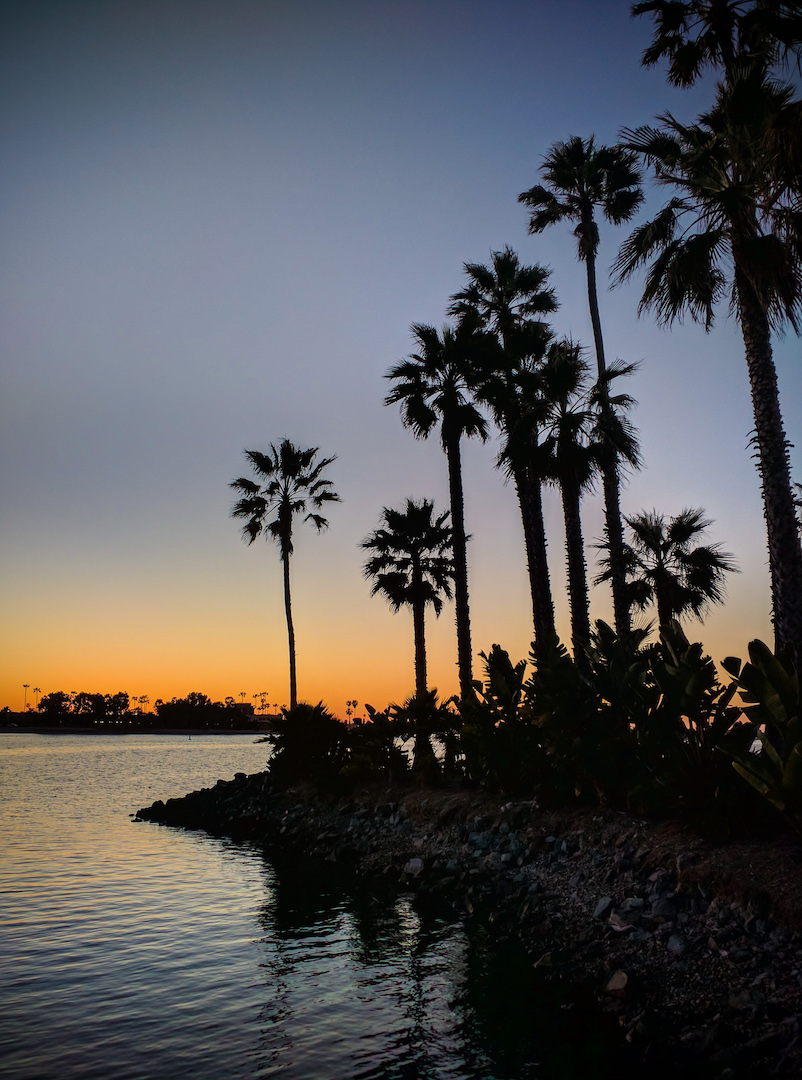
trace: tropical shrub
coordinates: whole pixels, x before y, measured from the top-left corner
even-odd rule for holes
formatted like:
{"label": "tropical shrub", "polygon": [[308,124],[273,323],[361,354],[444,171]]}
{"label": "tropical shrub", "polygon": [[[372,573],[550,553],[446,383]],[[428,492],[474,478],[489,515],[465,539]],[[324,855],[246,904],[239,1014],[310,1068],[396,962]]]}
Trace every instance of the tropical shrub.
{"label": "tropical shrub", "polygon": [[[433,689],[412,695],[401,704],[391,704],[388,711],[403,739],[414,739],[414,752],[412,768],[418,782],[437,784],[443,772],[454,771],[455,734],[459,721],[459,716],[449,708],[454,698],[442,703],[438,701],[437,691]],[[437,739],[443,746],[446,752],[443,762],[438,761],[432,739]]]}
{"label": "tropical shrub", "polygon": [[775,654],[760,640],[753,640],[748,647],[750,661],[743,665],[740,659],[729,657],[722,664],[734,680],[732,687],[738,691],[748,721],[749,744],[758,744],[752,752],[748,747],[737,748],[730,754],[737,772],[798,830],[802,832],[802,706],[800,698],[800,679],[789,648]]}
{"label": "tropical shrub", "polygon": [[633,802],[645,810],[667,812],[696,818],[699,824],[723,825],[727,817],[736,813],[743,800],[728,763],[728,757],[747,750],[751,739],[749,728],[741,722],[741,710],[732,704],[736,687],[721,685],[713,660],[704,653],[701,643],[690,643],[677,622],[661,627],[660,643],[648,652],[649,671],[644,711],[635,724],[638,758],[642,771],[640,787],[633,794]]}
{"label": "tropical shrub", "polygon": [[470,780],[490,789],[514,793],[533,793],[539,774],[538,762],[542,756],[539,733],[526,708],[525,683],[526,660],[512,662],[507,651],[495,643],[488,654],[480,653],[485,669],[485,683],[475,682],[475,699],[462,704],[463,727],[460,736],[465,773]]}
{"label": "tropical shrub", "polygon": [[273,731],[266,737],[274,751],[267,765],[267,771],[272,781],[279,787],[285,787],[301,781],[308,781],[320,785],[332,784],[347,761],[349,752],[347,728],[319,702],[316,706],[302,701],[274,721]]}
{"label": "tropical shrub", "polygon": [[409,761],[398,741],[403,738],[402,725],[390,715],[389,710],[380,712],[366,703],[365,708],[369,716],[368,720],[356,719],[348,734],[350,753],[349,759],[342,771],[343,777],[354,783],[380,777],[388,782],[400,781],[409,768]]}

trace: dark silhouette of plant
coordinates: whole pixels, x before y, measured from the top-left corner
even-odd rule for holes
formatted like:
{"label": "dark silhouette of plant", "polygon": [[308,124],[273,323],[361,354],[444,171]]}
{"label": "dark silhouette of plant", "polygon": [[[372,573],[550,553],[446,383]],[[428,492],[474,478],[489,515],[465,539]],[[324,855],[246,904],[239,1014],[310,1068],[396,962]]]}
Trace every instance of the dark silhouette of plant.
{"label": "dark silhouette of plant", "polygon": [[[675,517],[667,518],[656,511],[644,512],[625,519],[630,532],[631,542],[625,545],[630,603],[642,611],[652,604],[656,606],[660,627],[691,614],[701,621],[711,604],[724,602],[726,573],[738,572],[733,557],[722,550],[720,544],[704,545],[699,540],[711,523],[700,509],[685,509]],[[609,561],[596,580],[603,581],[609,578]]]}
{"label": "dark silhouette of plant", "polygon": [[419,782],[430,785],[437,784],[442,770],[434,752],[432,737],[438,737],[446,744],[449,766],[453,757],[452,743],[459,716],[449,709],[452,699],[444,703],[439,703],[437,691],[433,689],[422,694],[418,691],[400,704],[391,704],[388,710],[393,722],[406,738],[414,739],[414,758],[412,767]]}
{"label": "dark silhouette of plant", "polygon": [[652,44],[643,53],[642,64],[651,67],[663,59],[668,60],[668,82],[674,86],[689,87],[709,69],[722,73],[728,84],[741,77],[769,71],[799,51],[802,27],[797,4],[773,2],[769,0],[646,0],[632,5],[633,16],[652,14],[656,23]]}
{"label": "dark silhouette of plant", "polygon": [[[746,30],[748,13],[761,18],[767,5],[707,3],[685,4],[688,14],[700,18],[703,32],[689,40],[687,22],[681,22],[672,43],[669,23],[660,32],[652,56],[669,55],[675,80],[690,83],[705,65],[724,66],[726,81],[718,86],[714,108],[688,126],[667,113],[660,117],[660,126],[623,131],[624,144],[652,166],[656,181],[676,192],[656,217],[638,228],[622,247],[616,267],[619,280],[628,279],[639,267],[649,265],[640,309],[654,308],[659,322],[670,323],[687,312],[710,329],[716,304],[728,293],[742,331],[753,406],[755,441],[767,531],[776,648],[789,644],[802,657],[802,549],[794,511],[787,443],[782,420],[770,333],[788,323],[798,332],[802,323],[802,230],[799,207],[802,196],[802,139],[799,132],[799,104],[791,89],[766,76],[771,58],[793,43],[763,30],[754,39]],[[713,29],[714,7],[729,15],[730,32]],[[638,7],[658,12],[658,6]],[[783,21],[782,33],[792,25]]]}
{"label": "dark silhouette of plant", "polygon": [[586,380],[588,369],[581,355],[581,348],[569,341],[561,341],[551,345],[540,373],[542,393],[546,409],[542,425],[543,437],[541,448],[543,459],[542,472],[548,482],[558,485],[562,498],[565,532],[567,576],[571,623],[573,657],[581,671],[588,672],[587,649],[590,642],[590,620],[589,597],[580,508],[582,495],[593,486],[599,464],[598,445],[593,441],[596,430],[595,417]]}
{"label": "dark silhouette of plant", "polygon": [[379,776],[388,782],[401,781],[408,768],[407,756],[399,744],[404,735],[404,725],[390,714],[390,709],[379,711],[366,703],[367,720],[355,717],[349,735],[351,750],[351,759],[345,771],[355,781],[368,781]]}
{"label": "dark silhouette of plant", "polygon": [[322,701],[313,707],[310,703],[301,702],[274,720],[271,731],[265,738],[273,747],[273,753],[268,761],[267,772],[273,782],[281,788],[301,781],[305,781],[324,786],[333,784],[347,762],[349,753],[347,728],[323,706]]}
{"label": "dark silhouette of plant", "polygon": [[464,710],[464,724],[460,738],[468,778],[491,790],[530,795],[535,791],[544,769],[543,754],[539,729],[533,722],[527,706],[525,690],[526,660],[512,662],[506,650],[495,643],[488,654],[480,653],[485,669],[485,680],[469,708]]}
{"label": "dark silhouette of plant", "polygon": [[640,791],[632,793],[643,810],[666,812],[694,818],[700,826],[729,832],[732,817],[744,809],[743,793],[726,762],[735,754],[746,753],[753,738],[749,728],[741,722],[741,710],[733,705],[735,685],[721,686],[712,658],[704,654],[702,643],[690,643],[676,620],[661,626],[660,643],[648,652],[649,671],[647,707],[635,724],[642,778]]}
{"label": "dark silhouette of plant", "polygon": [[[784,814],[796,830],[802,833],[802,700],[799,673],[788,652],[776,656],[761,640],[752,640],[748,647],[750,661],[743,666],[739,658],[728,657],[722,665],[733,678],[732,690],[737,689],[749,722],[749,743],[731,754],[737,772],[753,786],[775,809]],[[759,752],[747,752],[754,739],[759,742]]]}
{"label": "dark silhouette of plant", "polygon": [[412,609],[414,631],[416,695],[422,699],[427,693],[427,664],[425,638],[425,608],[431,606],[438,617],[443,607],[443,596],[450,599],[453,576],[452,531],[448,524],[448,511],[435,517],[433,501],[424,499],[419,502],[407,498],[403,511],[384,507],[382,515],[384,525],[366,538],[360,546],[372,554],[363,567],[365,576],[374,580],[370,595],[382,593],[396,612],[405,605]]}
{"label": "dark silhouette of plant", "polygon": [[483,443],[487,438],[487,422],[472,401],[468,383],[469,371],[466,350],[465,334],[445,326],[441,336],[434,327],[414,323],[411,329],[420,350],[392,368],[385,376],[395,384],[384,404],[400,403],[403,422],[419,438],[426,438],[439,423],[442,446],[447,459],[453,541],[455,608],[460,696],[465,700],[473,694],[472,656],[468,588],[467,554],[460,444],[462,438],[478,437]]}
{"label": "dark silhouette of plant", "polygon": [[251,545],[261,534],[278,544],[283,568],[285,610],[288,634],[290,678],[290,708],[294,709],[297,703],[295,638],[291,611],[290,558],[293,552],[292,533],[293,519],[300,514],[320,531],[329,525],[327,519],[315,512],[330,502],[340,501],[329,480],[322,475],[336,457],[317,459],[318,448],[300,449],[285,438],[276,446],[272,443],[267,454],[246,449],[245,455],[259,478],[257,482],[241,476],[229,485],[242,495],[231,510],[232,517],[246,519],[242,530],[243,536]]}
{"label": "dark silhouette of plant", "polygon": [[[553,224],[563,221],[574,223],[578,257],[586,266],[588,298],[597,363],[601,411],[610,409],[606,396],[606,366],[596,284],[596,260],[599,243],[599,229],[594,215],[598,209],[609,223],[617,225],[629,220],[643,200],[640,172],[633,153],[620,147],[596,146],[593,136],[586,140],[575,136],[552,146],[540,171],[547,185],[536,185],[519,195],[518,200],[531,209],[529,232],[537,235]],[[629,631],[630,617],[626,601],[623,555],[623,527],[620,508],[620,469],[615,444],[611,443],[602,461],[607,542],[609,546],[612,570],[611,582],[616,628],[621,635]]]}
{"label": "dark silhouette of plant", "polygon": [[61,691],[55,691],[44,695],[39,701],[38,706],[38,711],[48,716],[63,716],[69,714],[71,702],[69,693]]}
{"label": "dark silhouette of plant", "polygon": [[533,402],[530,392],[533,369],[538,365],[553,334],[541,317],[557,309],[555,293],[547,284],[550,272],[544,266],[524,266],[510,247],[492,253],[490,265],[465,263],[468,285],[452,297],[449,314],[457,317],[466,330],[483,332],[474,340],[472,383],[476,397],[489,406],[502,434],[503,444],[499,461],[513,478],[519,502],[524,533],[536,638],[554,635],[554,610],[549,575],[541,492],[542,477],[537,473],[532,447],[538,438],[530,407],[525,425],[521,420]]}

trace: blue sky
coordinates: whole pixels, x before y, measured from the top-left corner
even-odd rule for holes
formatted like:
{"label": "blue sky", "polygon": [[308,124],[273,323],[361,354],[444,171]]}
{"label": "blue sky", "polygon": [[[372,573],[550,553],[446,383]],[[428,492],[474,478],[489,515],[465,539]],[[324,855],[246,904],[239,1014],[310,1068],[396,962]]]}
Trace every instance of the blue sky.
{"label": "blue sky", "polygon": [[[708,104],[710,88],[671,90],[662,71],[639,66],[652,27],[617,0],[550,2],[195,0],[39,3],[5,3],[0,66],[3,144],[2,247],[2,584],[5,642],[0,701],[19,708],[20,685],[172,695],[198,689],[216,696],[268,688],[278,703],[286,700],[286,651],[278,557],[271,547],[245,548],[230,513],[229,481],[244,472],[242,452],[286,437],[339,457],[330,474],[343,498],[325,535],[299,533],[294,568],[300,694],[342,710],[346,696],[383,704],[412,690],[412,631],[405,612],[393,616],[362,579],[359,541],[376,526],[382,506],[425,495],[447,505],[445,463],[436,439],[417,444],[384,401],[383,373],[411,350],[411,322],[442,323],[449,296],[463,285],[462,267],[509,243],[525,261],[548,265],[561,303],[554,328],[591,345],[585,282],[568,225],[531,238],[517,193],[533,185],[549,146],[574,134],[614,143],[621,128],[645,123],[667,108],[689,120]],[[702,635],[717,658],[770,634],[765,542],[758,482],[748,444],[752,421],[742,342],[725,308],[709,336],[690,323],[667,332],[637,313],[638,282],[609,292],[602,275],[627,231],[602,228],[600,304],[608,356],[643,363],[631,383],[645,466],[623,493],[624,512],[701,506],[716,521],[709,536],[735,555],[743,572],[730,582],[728,606],[711,617]],[[466,491],[475,651],[499,642],[519,657],[529,651],[530,614],[516,499],[493,468],[495,447],[466,447]],[[802,382],[799,341],[791,334],[775,347],[787,435],[802,447]],[[456,689],[453,614],[430,626],[431,682],[446,693]],[[568,639],[559,498],[549,492],[546,512],[562,636]],[[597,497],[583,511],[588,544],[602,531]],[[592,616],[610,618],[609,597],[595,589]],[[792,450],[795,476],[802,475],[802,450]],[[651,188],[644,214],[661,204]]]}

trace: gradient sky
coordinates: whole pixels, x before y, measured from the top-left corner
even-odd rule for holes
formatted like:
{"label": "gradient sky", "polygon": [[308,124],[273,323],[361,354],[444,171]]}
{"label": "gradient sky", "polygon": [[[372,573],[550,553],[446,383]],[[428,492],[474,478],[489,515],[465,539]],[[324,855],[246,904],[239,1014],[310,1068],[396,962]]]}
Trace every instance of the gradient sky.
{"label": "gradient sky", "polygon": [[[377,524],[382,507],[426,495],[447,508],[446,465],[437,438],[417,443],[384,401],[383,372],[411,351],[410,323],[442,324],[449,296],[463,286],[463,261],[488,262],[491,250],[511,244],[525,261],[549,265],[560,300],[555,329],[591,345],[585,281],[569,225],[532,238],[517,193],[533,185],[549,146],[574,134],[614,143],[621,128],[646,123],[666,108],[688,121],[708,104],[710,87],[681,92],[667,87],[663,70],[639,67],[652,24],[629,18],[629,0],[465,0],[26,0],[2,6],[2,416],[0,705],[22,707],[23,683],[49,690],[125,691],[167,698],[199,689],[214,698],[266,690],[272,703],[289,699],[280,564],[275,546],[242,543],[227,483],[246,472],[242,451],[284,438],[338,457],[329,474],[344,500],[331,508],[328,533],[299,527],[293,564],[299,695],[343,714],[347,697],[382,706],[414,689],[411,616],[369,595],[358,544]],[[771,638],[766,546],[758,481],[750,454],[751,406],[739,329],[724,309],[710,335],[690,323],[667,332],[637,313],[638,283],[608,292],[602,277],[601,308],[608,357],[643,363],[631,382],[646,468],[630,479],[622,500],[625,513],[701,506],[716,521],[708,536],[734,554],[743,572],[730,580],[728,602],[698,631],[714,658],[744,653],[750,637]],[[500,642],[517,660],[530,649],[531,612],[516,499],[493,467],[496,446],[466,446],[464,458],[474,652]],[[799,340],[790,334],[775,351],[795,477],[802,476],[802,372]],[[430,683],[446,695],[457,689],[453,607],[429,621]],[[560,498],[548,493],[546,512],[559,630],[569,640]],[[599,496],[584,505],[588,548],[603,526]],[[627,232],[604,228],[600,256],[602,274]],[[592,617],[611,618],[609,595],[600,587],[592,593]],[[662,204],[651,188],[645,214]]]}

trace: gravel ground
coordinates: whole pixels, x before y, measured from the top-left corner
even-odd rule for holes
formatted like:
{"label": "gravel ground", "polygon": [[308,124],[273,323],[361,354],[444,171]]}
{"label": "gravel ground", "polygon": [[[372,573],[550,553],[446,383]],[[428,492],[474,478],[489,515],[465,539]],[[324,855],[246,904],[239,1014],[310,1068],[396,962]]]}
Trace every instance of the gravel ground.
{"label": "gravel ground", "polygon": [[638,820],[610,810],[542,811],[532,802],[506,802],[479,792],[374,788],[340,801],[322,800],[303,788],[273,793],[266,774],[237,779],[138,811],[137,818],[244,838],[351,867],[357,874],[387,876],[403,890],[445,900],[466,917],[491,926],[495,934],[520,940],[543,975],[572,985],[576,1001],[613,1014],[638,1059],[658,1071],[683,1069],[686,1077],[757,1078],[802,1076],[802,846],[788,836],[761,843],[713,843],[674,825]]}

